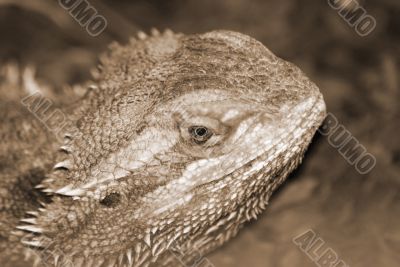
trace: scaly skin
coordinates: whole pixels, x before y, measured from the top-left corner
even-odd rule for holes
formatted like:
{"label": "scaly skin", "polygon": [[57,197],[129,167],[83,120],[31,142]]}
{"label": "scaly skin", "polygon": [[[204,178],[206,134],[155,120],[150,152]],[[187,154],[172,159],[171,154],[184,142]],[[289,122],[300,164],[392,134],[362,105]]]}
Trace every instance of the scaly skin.
{"label": "scaly skin", "polygon": [[[265,207],[271,194],[300,162],[307,147],[325,115],[325,105],[318,89],[297,67],[276,57],[259,42],[242,34],[226,31],[215,31],[199,35],[175,34],[169,31],[161,34],[155,31],[150,37],[140,33],[138,39],[125,46],[113,45],[109,54],[101,58],[102,66],[94,87],[88,92],[70,118],[71,124],[65,131],[65,142],[60,153],[53,150],[51,155],[59,162],[39,185],[51,198],[51,202],[17,227],[20,231],[13,234],[33,251],[41,251],[42,260],[51,265],[92,266],[178,266],[178,260],[173,254],[181,254],[188,263],[195,261],[200,253],[204,255],[233,237],[245,222],[255,218]],[[22,202],[17,199],[13,205],[22,206]]]}
{"label": "scaly skin", "polygon": [[15,66],[11,65],[1,70],[0,79],[0,118],[1,122],[0,133],[1,144],[0,149],[0,266],[29,266],[29,261],[24,261],[26,251],[18,236],[11,235],[20,219],[26,217],[26,212],[38,209],[41,202],[49,201],[45,195],[39,191],[34,189],[34,186],[41,182],[45,174],[51,170],[53,163],[52,153],[57,147],[55,136],[47,131],[40,121],[21,104],[21,100],[27,93],[24,83],[30,81],[30,75],[23,74],[24,80],[18,78],[18,70]]}

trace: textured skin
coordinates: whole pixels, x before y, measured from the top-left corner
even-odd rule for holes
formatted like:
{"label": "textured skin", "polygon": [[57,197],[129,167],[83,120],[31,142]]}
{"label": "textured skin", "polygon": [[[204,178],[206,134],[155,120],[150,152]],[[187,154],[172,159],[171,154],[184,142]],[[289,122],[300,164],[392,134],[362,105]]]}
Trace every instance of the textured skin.
{"label": "textured skin", "polygon": [[[54,137],[45,138],[43,127],[35,132],[38,140],[49,140],[42,145],[30,137],[15,139],[8,137],[2,154],[9,150],[19,156],[23,148],[32,154],[23,159],[23,165],[7,157],[0,163],[9,162],[7,170],[1,173],[1,202],[19,208],[17,213],[2,208],[1,215],[4,255],[17,255],[22,252],[32,255],[41,255],[43,261],[51,265],[98,266],[178,266],[176,254],[184,255],[185,262],[190,263],[232,238],[245,222],[255,218],[265,207],[271,194],[300,162],[307,147],[325,115],[325,105],[317,87],[296,67],[276,57],[259,42],[242,34],[226,31],[215,31],[199,35],[182,35],[167,31],[161,34],[155,31],[150,36],[140,33],[138,39],[125,46],[113,45],[109,54],[101,58],[101,71],[96,76],[96,86],[92,87],[70,115],[62,152],[57,152],[53,147],[57,142]],[[12,186],[34,170],[41,172],[20,192],[30,197],[14,197]],[[195,126],[205,126],[211,134],[206,142],[196,141],[190,129]],[[36,211],[12,234],[7,233],[28,209]],[[48,203],[39,211],[37,202],[43,195],[31,186],[38,184],[48,195]],[[1,134],[5,135],[22,127],[5,119]],[[21,240],[31,248],[10,247],[8,242]],[[49,162],[60,162],[49,172]],[[14,150],[7,145],[20,144]],[[29,156],[39,160],[36,166]],[[29,120],[34,130],[36,122]]]}

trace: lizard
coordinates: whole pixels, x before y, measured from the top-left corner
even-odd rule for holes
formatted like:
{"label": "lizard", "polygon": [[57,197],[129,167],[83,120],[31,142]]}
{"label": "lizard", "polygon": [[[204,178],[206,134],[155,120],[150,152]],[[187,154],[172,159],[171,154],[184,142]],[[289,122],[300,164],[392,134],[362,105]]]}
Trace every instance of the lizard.
{"label": "lizard", "polygon": [[[178,266],[182,261],[187,266],[197,264],[199,254],[205,255],[233,238],[248,221],[255,219],[265,209],[271,195],[300,163],[307,148],[326,114],[326,107],[320,90],[298,67],[276,56],[260,42],[244,34],[226,30],[216,30],[200,34],[185,35],[167,30],[163,32],[152,30],[151,34],[140,33],[124,45],[114,43],[106,54],[100,57],[100,64],[92,85],[68,115],[69,124],[64,130],[62,145],[56,138],[43,134],[29,140],[29,136],[13,138],[31,151],[23,171],[8,158],[8,165],[20,172],[1,176],[1,204],[7,203],[7,207],[2,207],[0,220],[9,232],[1,231],[3,255],[26,254],[32,259],[54,266]],[[28,185],[20,187],[22,177],[29,180]],[[24,197],[14,197],[14,191],[18,189]],[[6,131],[13,131],[13,127],[22,127],[15,123]],[[35,175],[27,175],[33,170],[40,172]],[[30,132],[42,130],[32,126]]]}

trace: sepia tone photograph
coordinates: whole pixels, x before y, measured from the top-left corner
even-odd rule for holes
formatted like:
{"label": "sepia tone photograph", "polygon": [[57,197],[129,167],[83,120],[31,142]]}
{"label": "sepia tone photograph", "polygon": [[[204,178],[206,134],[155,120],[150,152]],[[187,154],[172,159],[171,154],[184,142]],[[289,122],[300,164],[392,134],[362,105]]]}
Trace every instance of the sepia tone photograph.
{"label": "sepia tone photograph", "polygon": [[400,1],[396,0],[185,0],[0,0],[0,267],[335,267],[399,267],[400,262]]}

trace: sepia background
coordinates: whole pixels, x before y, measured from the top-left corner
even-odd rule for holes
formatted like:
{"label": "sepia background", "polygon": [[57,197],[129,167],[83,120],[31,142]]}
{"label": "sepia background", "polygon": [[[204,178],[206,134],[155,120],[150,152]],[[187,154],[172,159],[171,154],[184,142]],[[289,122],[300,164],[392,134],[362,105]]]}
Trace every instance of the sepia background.
{"label": "sepia background", "polygon": [[326,1],[308,0],[214,0],[192,1],[177,0],[105,1],[93,0],[89,1],[108,22],[107,27],[98,37],[92,37],[54,0],[0,0],[0,66],[10,64],[21,67],[34,66],[37,78],[43,83],[50,85],[56,98],[63,102],[68,102],[65,84],[73,85],[83,83],[90,78],[90,69],[96,65],[98,55],[107,49],[108,44],[115,40],[123,44],[140,29],[148,33],[152,27],[162,30],[169,28],[176,32],[189,33],[200,33],[215,29],[228,29],[242,32],[258,39],[277,55],[296,64],[318,85],[324,96],[328,109],[338,120],[376,159],[376,166],[368,174],[360,174],[328,141],[328,137],[317,134],[301,166],[272,198],[269,207],[258,220],[247,225],[236,238],[207,257],[215,267],[240,266],[269,267],[318,266],[308,254],[304,252],[292,240],[310,229],[324,241],[324,249],[331,248],[343,262],[352,267],[391,267],[400,266],[400,174],[399,109],[400,93],[399,89],[400,57],[400,0],[359,1],[360,5],[376,20],[376,28],[368,35],[362,38]]}

